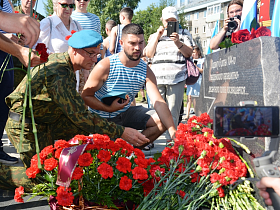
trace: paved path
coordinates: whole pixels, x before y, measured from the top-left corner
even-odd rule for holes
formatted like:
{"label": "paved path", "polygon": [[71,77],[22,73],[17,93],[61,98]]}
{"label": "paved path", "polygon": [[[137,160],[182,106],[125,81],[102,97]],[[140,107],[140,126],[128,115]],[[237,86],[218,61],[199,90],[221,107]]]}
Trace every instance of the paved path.
{"label": "paved path", "polygon": [[[46,198],[42,199],[39,199],[42,197],[34,198],[27,202],[28,197],[24,197],[25,203],[23,204],[15,202],[13,198],[14,196],[14,191],[10,191],[2,190],[0,188],[0,210],[16,210],[20,209],[33,210],[49,210],[50,208],[48,205]],[[164,149],[167,143],[166,140],[166,135],[165,133],[159,137],[154,143],[155,147],[153,148],[149,151],[142,151],[145,153],[146,157],[152,157],[155,153],[160,152]],[[5,132],[2,138],[2,139],[4,146],[4,151],[11,155],[11,156],[19,158],[19,155],[16,151],[14,147],[10,144],[6,134]],[[18,163],[13,165],[14,166],[23,166],[23,164],[20,159]],[[142,105],[146,107],[148,105],[146,104],[136,104],[138,105]],[[183,121],[184,124],[187,121]],[[185,112],[186,114],[186,109]]]}

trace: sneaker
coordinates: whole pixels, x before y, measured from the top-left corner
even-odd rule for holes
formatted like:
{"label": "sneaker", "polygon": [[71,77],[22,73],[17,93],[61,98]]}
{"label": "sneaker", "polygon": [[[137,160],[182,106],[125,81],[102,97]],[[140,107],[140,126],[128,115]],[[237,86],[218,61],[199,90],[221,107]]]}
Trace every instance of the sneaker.
{"label": "sneaker", "polygon": [[146,102],[146,98],[145,97],[141,100],[141,104],[142,103]]}
{"label": "sneaker", "polygon": [[192,110],[191,109],[190,114],[194,114],[196,113]]}
{"label": "sneaker", "polygon": [[9,164],[14,164],[18,162],[18,159],[14,157],[9,156],[9,155],[2,150],[2,152],[0,149],[0,163]]}

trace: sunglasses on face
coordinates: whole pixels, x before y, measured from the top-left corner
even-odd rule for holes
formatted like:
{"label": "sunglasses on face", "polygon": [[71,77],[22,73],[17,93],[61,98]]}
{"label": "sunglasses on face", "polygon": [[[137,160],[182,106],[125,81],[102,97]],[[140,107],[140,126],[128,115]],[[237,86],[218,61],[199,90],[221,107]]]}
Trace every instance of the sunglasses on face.
{"label": "sunglasses on face", "polygon": [[[84,0],[82,1],[87,2],[89,0]],[[77,0],[79,2],[82,0]]]}
{"label": "sunglasses on face", "polygon": [[70,4],[62,3],[58,3],[60,4],[62,8],[67,8],[69,5],[70,10],[71,9],[75,8],[75,4]]}

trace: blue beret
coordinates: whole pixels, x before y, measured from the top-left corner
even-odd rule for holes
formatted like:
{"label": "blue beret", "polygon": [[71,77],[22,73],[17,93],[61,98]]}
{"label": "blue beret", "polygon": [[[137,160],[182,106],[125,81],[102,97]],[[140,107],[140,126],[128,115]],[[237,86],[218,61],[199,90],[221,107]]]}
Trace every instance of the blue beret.
{"label": "blue beret", "polygon": [[117,91],[112,91],[110,92],[109,92],[101,98],[102,103],[103,101],[103,99],[109,97],[114,97],[114,96],[124,99],[126,99],[126,95],[129,93],[125,92]]}
{"label": "blue beret", "polygon": [[98,32],[91,30],[82,30],[78,32],[76,32],[70,37],[68,41],[68,45],[74,48],[79,49],[84,48],[97,47],[103,41],[102,37]]}

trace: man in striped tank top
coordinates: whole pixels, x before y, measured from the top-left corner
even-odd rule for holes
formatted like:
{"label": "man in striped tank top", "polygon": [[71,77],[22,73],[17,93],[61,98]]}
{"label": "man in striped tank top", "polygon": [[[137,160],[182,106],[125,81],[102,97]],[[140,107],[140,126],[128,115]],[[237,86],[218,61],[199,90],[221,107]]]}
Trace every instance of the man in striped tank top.
{"label": "man in striped tank top", "polygon": [[[157,139],[160,135],[168,129],[170,135],[174,140],[176,131],[172,116],[167,105],[161,96],[158,90],[155,76],[151,70],[141,58],[144,46],[144,33],[142,28],[137,24],[128,24],[123,28],[120,43],[123,49],[120,53],[111,56],[104,59],[97,64],[92,71],[82,93],[82,97],[93,113],[96,113],[105,118],[110,122],[114,122],[120,125],[133,128],[139,130],[143,130],[142,133],[149,139],[151,143]],[[147,91],[155,110],[139,106],[131,106],[135,96],[144,85],[146,85]],[[110,105],[105,103],[103,99],[109,94],[118,96],[119,92],[126,96],[124,100],[120,100],[121,96],[114,99]],[[150,143],[143,143],[137,140],[127,141],[136,147],[143,148]]]}

